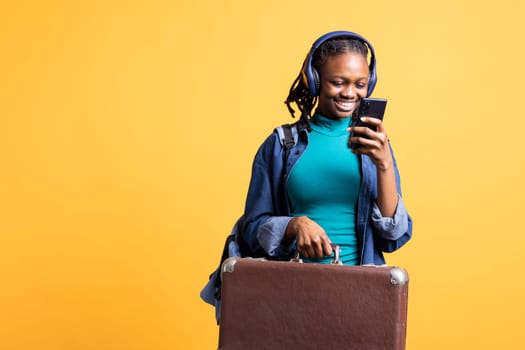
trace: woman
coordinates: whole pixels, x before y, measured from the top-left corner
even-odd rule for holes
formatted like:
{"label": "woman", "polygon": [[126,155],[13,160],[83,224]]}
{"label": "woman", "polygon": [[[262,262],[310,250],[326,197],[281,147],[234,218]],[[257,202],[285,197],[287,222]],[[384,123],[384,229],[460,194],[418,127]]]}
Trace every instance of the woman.
{"label": "woman", "polygon": [[[370,95],[376,83],[375,58],[372,45],[357,33],[339,31],[326,34],[315,42],[304,63],[301,72],[292,85],[286,103],[293,117],[294,111],[290,104],[295,103],[301,112],[300,120],[292,126],[297,138],[289,152],[285,150],[278,128],[260,146],[254,161],[244,214],[237,226],[238,232],[237,239],[243,255],[281,259],[288,258],[297,250],[309,262],[325,263],[331,261],[332,243],[340,245],[342,262],[347,265],[386,264],[382,252],[393,252],[411,239],[412,223],[402,200],[399,175],[384,125],[379,119],[365,118],[364,122],[375,127],[376,131],[366,127],[349,127],[352,114],[356,112],[362,98]],[[361,145],[356,148],[347,148],[348,141]],[[369,64],[367,59],[369,49],[371,57]]]}
{"label": "woman", "polygon": [[[383,253],[397,250],[410,239],[412,234],[412,221],[406,210],[401,195],[400,178],[382,121],[372,118],[365,118],[364,122],[375,127],[376,131],[363,127],[348,128],[351,117],[357,110],[362,98],[372,93],[377,79],[373,46],[365,39],[356,33],[339,31],[326,34],[314,42],[299,75],[292,85],[286,103],[293,117],[293,103],[301,110],[300,120],[289,128],[279,126],[261,145],[254,160],[244,214],[237,222],[226,242],[221,261],[228,257],[248,256],[275,259],[289,259],[297,250],[308,262],[323,263],[331,261],[332,243],[341,246],[340,258],[345,265],[385,265]],[[216,320],[220,315],[220,266],[210,276],[209,281],[201,292],[201,299],[216,307]],[[361,147],[348,148],[349,142],[357,144]],[[366,61],[370,50],[370,62]]]}

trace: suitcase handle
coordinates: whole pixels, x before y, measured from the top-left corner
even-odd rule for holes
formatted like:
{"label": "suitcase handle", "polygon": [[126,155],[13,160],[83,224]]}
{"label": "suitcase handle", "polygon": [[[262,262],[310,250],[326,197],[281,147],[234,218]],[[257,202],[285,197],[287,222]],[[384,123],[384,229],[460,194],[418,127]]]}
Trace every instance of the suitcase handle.
{"label": "suitcase handle", "polygon": [[[334,252],[334,258],[332,262],[329,264],[343,265],[342,261],[340,259],[340,246],[336,244],[330,243]],[[303,263],[303,261],[300,257],[300,253],[297,249],[293,257],[290,261],[293,262],[299,263]]]}

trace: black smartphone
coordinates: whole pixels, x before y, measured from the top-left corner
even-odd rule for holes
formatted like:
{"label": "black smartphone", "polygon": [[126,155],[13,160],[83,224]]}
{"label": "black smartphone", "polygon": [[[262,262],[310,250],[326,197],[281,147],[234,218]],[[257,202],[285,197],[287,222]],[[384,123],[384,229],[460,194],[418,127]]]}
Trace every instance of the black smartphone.
{"label": "black smartphone", "polygon": [[[362,122],[360,118],[363,117],[370,117],[379,119],[383,121],[384,113],[386,108],[387,100],[382,98],[362,98],[360,105],[356,113],[352,117],[351,126],[366,126],[375,131],[375,127],[369,124]],[[357,148],[361,146],[360,144],[350,143],[349,141],[348,146],[351,148]]]}

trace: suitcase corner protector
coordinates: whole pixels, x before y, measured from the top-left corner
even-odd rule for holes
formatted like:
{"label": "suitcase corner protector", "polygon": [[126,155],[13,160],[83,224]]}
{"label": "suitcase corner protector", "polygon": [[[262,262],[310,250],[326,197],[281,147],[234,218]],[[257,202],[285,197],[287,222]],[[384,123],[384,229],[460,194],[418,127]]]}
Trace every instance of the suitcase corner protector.
{"label": "suitcase corner protector", "polygon": [[407,284],[409,279],[407,271],[405,269],[398,267],[394,267],[390,270],[391,280],[391,284],[394,285],[403,285]]}
{"label": "suitcase corner protector", "polygon": [[232,257],[225,260],[222,265],[221,271],[221,275],[226,272],[231,273],[234,271],[234,267],[238,259],[234,257]]}

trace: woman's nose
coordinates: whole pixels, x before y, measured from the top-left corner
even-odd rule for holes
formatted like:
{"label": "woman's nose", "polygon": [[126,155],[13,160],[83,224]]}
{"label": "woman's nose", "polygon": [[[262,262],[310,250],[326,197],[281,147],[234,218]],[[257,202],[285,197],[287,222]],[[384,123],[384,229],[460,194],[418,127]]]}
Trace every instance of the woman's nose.
{"label": "woman's nose", "polygon": [[355,88],[350,85],[343,89],[343,96],[346,97],[351,98],[356,96],[356,92]]}

